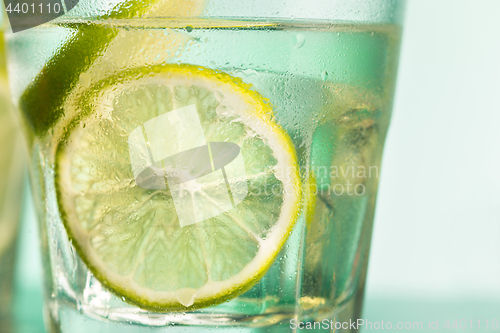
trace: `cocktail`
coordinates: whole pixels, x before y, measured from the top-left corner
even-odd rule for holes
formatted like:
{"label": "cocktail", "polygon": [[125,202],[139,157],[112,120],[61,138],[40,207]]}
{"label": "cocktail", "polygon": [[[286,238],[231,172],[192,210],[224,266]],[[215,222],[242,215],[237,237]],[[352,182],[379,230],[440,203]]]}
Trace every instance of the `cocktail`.
{"label": "cocktail", "polygon": [[322,322],[321,329],[331,330],[337,322],[359,316],[366,270],[382,148],[389,121],[397,67],[402,1],[284,3],[273,1],[128,1],[108,3],[81,2],[68,14],[49,23],[9,35],[9,66],[15,101],[26,124],[31,156],[32,186],[38,202],[45,270],[46,298],[50,329],[56,332],[136,332],[191,329],[224,331],[287,332],[307,323]]}

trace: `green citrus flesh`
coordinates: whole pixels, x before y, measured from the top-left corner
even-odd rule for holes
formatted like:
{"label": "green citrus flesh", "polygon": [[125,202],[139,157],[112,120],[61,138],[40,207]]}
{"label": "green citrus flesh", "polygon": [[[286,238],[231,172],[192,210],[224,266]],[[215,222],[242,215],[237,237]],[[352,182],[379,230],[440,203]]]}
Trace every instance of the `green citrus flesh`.
{"label": "green citrus flesh", "polygon": [[[247,290],[263,276],[278,254],[298,218],[302,197],[296,154],[289,136],[272,118],[272,108],[261,96],[240,80],[223,73],[189,65],[163,65],[126,71],[101,81],[66,102],[65,108],[78,115],[68,126],[56,152],[56,185],[60,210],[70,238],[81,257],[98,280],[119,296],[142,308],[157,311],[177,311],[214,305],[236,296]],[[130,162],[129,135],[149,120],[187,106],[196,106],[206,142],[229,142],[239,145],[245,168],[239,172],[238,187],[230,189],[234,192],[247,187],[248,192],[244,200],[225,212],[194,224],[181,227],[171,189],[145,189],[137,185]],[[229,189],[216,178],[214,172],[196,189],[189,193],[200,202],[198,207],[204,211],[212,209],[215,200]]]}

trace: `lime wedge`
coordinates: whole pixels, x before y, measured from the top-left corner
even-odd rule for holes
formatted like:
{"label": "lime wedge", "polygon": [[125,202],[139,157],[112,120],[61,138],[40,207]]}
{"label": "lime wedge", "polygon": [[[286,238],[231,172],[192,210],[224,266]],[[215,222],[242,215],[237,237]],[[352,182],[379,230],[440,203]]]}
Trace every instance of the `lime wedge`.
{"label": "lime wedge", "polygon": [[[45,65],[41,71],[20,97],[19,107],[25,116],[28,123],[36,135],[44,135],[64,113],[63,104],[66,98],[80,80],[80,74],[85,72],[103,52],[118,33],[117,29],[98,23],[91,24],[64,24],[69,28],[77,28],[73,35]],[[204,7],[204,0],[160,0],[146,1],[128,0],[118,4],[106,14],[96,19],[96,23],[104,20],[123,19],[133,17],[146,17],[160,13],[167,17],[189,17],[199,15]]]}
{"label": "lime wedge", "polygon": [[102,26],[92,25],[79,29],[75,34],[56,54],[45,66],[35,79],[27,88],[20,98],[19,107],[26,118],[28,123],[34,131],[36,135],[41,135],[47,131],[64,113],[62,105],[66,97],[73,88],[76,82],[78,82],[80,73],[86,70],[95,59],[105,48],[107,44],[118,33],[113,29],[107,29]]}
{"label": "lime wedge", "polygon": [[119,296],[141,308],[158,311],[172,311],[200,308],[220,303],[246,291],[262,277],[278,254],[298,218],[302,197],[296,154],[289,136],[272,118],[272,107],[257,93],[239,79],[220,72],[189,65],[164,65],[144,67],[122,72],[94,84],[77,96],[72,94],[65,106],[76,118],[70,121],[56,151],[56,185],[60,210],[69,236],[82,259],[99,281]]}

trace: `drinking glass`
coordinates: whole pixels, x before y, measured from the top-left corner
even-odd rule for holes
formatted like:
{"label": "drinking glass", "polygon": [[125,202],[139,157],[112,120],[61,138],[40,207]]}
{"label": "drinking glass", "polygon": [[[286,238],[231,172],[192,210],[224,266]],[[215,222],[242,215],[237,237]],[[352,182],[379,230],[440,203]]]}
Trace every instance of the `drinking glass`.
{"label": "drinking glass", "polygon": [[164,1],[81,1],[68,13],[48,23],[8,35],[9,69],[13,98],[20,111],[30,152],[31,183],[37,203],[44,261],[47,326],[51,332],[113,332],[214,331],[229,332],[355,331],[361,309],[382,151],[390,117],[395,84],[404,2],[395,0],[343,1],[208,0]]}

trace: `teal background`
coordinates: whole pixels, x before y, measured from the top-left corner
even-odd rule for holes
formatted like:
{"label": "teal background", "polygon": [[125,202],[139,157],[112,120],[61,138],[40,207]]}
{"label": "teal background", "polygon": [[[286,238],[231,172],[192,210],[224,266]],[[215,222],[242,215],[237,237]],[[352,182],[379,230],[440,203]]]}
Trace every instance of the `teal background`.
{"label": "teal background", "polygon": [[[498,146],[500,142],[500,103],[498,97],[500,93],[500,0],[408,0],[398,82],[393,116],[384,154],[363,317],[372,322],[422,322],[424,329],[418,331],[443,332],[457,331],[474,332],[486,331],[485,320],[500,319],[500,157]],[[20,333],[43,333],[42,323],[41,268],[35,218],[30,197],[26,194],[16,270],[15,320]],[[472,320],[475,328],[457,329],[451,328],[454,319]],[[439,330],[428,329],[429,321],[439,321]],[[480,330],[477,326],[477,319],[483,322]],[[449,318],[450,329],[443,328]]]}
{"label": "teal background", "polygon": [[[498,126],[500,122],[500,0],[409,0],[407,8],[394,111],[384,153],[368,277],[364,316],[374,321],[421,321],[425,323],[439,319],[440,328],[429,332],[457,331],[450,327],[455,319],[470,321],[500,319],[500,131]],[[465,332],[487,331],[485,325],[470,330],[470,324]],[[450,318],[449,330],[442,326]]]}

